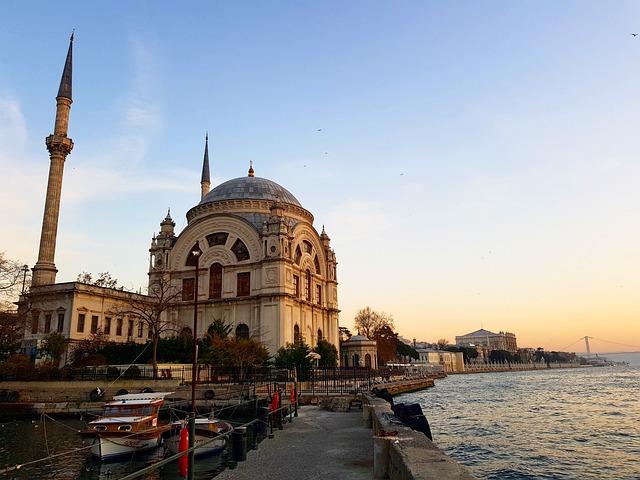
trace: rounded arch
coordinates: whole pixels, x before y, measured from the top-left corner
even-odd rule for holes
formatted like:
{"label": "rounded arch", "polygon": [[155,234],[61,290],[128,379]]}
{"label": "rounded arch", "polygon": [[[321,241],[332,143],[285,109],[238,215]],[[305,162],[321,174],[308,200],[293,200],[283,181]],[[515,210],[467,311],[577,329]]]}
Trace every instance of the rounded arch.
{"label": "rounded arch", "polygon": [[[236,256],[231,248],[238,239],[243,243],[247,250],[249,257],[249,261],[254,261],[260,258],[262,250],[259,232],[249,221],[239,216],[231,214],[215,214],[210,216],[199,218],[188,225],[178,238],[171,254],[171,270],[182,270],[192,246],[197,240],[203,253],[200,261],[205,265],[214,259],[208,255],[212,251],[220,253],[225,251],[229,263],[237,263]],[[220,245],[210,246],[206,237],[216,232],[225,232],[229,234],[224,246]]]}
{"label": "rounded arch", "polygon": [[180,332],[180,337],[185,338],[192,338],[193,336],[193,331],[190,327],[186,327],[186,326],[182,328]]}
{"label": "rounded arch", "polygon": [[372,361],[371,356],[368,352],[365,356],[365,367],[370,368],[372,367]]}
{"label": "rounded arch", "polygon": [[236,338],[243,339],[249,339],[250,334],[248,325],[244,323],[240,323],[236,328],[235,332]]}
{"label": "rounded arch", "polygon": [[300,344],[302,339],[301,340],[301,335],[300,328],[298,324],[296,324],[294,325],[294,329],[293,336],[294,344]]}
{"label": "rounded arch", "polygon": [[[326,278],[328,274],[326,266],[327,264],[327,260],[321,238],[313,226],[305,223],[300,223],[294,227],[293,234],[294,234],[293,249],[295,249],[298,245],[303,253],[302,258],[303,263],[307,258],[314,273],[316,270],[316,263],[314,260],[314,256],[318,256],[318,262],[320,271],[316,273]],[[311,252],[305,251],[305,243],[311,245]],[[302,269],[303,264],[300,264]]]}
{"label": "rounded arch", "polygon": [[221,263],[215,262],[210,266],[209,271],[209,298],[216,299],[222,298],[223,284],[223,267]]}
{"label": "rounded arch", "polygon": [[317,334],[317,341],[318,343],[323,340],[323,334],[322,329],[318,329]]}

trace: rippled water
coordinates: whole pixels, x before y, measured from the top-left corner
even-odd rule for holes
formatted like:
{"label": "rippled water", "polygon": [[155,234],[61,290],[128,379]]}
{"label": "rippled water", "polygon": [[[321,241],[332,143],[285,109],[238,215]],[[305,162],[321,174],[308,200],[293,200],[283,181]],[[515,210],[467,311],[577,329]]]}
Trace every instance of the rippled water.
{"label": "rippled water", "polygon": [[459,375],[453,375],[437,382],[435,388],[397,397],[396,402],[416,402],[421,404],[430,424],[435,443],[459,462],[469,467],[481,479],[597,479],[640,480],[640,365],[627,366]]}
{"label": "rippled water", "polygon": [[[76,432],[86,426],[83,421],[70,419],[54,420],[43,418],[36,420],[21,420],[5,421],[0,423],[0,478],[73,480],[77,479],[90,480],[116,480],[163,459],[164,452],[162,448],[156,450],[152,453],[135,457],[132,461],[102,462],[94,460]],[[210,479],[226,467],[227,454],[213,458],[197,459],[193,477],[199,480]],[[164,480],[180,478],[178,474],[177,462],[172,462],[141,477],[145,480]],[[3,474],[2,470],[17,464],[23,465],[20,469],[8,471]],[[48,457],[46,461],[37,461]]]}

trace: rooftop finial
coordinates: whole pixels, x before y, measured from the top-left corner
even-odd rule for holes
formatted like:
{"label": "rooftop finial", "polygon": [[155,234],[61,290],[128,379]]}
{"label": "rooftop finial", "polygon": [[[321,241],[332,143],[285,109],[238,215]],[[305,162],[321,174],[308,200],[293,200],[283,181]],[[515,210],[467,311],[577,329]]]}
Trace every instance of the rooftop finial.
{"label": "rooftop finial", "polygon": [[250,159],[250,167],[248,172],[248,176],[250,177],[254,177],[254,171],[252,166],[252,162]]}

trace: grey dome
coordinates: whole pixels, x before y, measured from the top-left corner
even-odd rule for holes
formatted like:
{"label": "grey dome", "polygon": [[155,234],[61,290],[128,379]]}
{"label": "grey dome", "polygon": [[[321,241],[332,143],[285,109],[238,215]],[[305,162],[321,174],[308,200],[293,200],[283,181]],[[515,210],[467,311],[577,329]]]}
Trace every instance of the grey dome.
{"label": "grey dome", "polygon": [[358,334],[353,336],[348,340],[353,342],[358,341],[367,341],[369,340],[366,336]]}
{"label": "grey dome", "polygon": [[242,200],[246,199],[275,201],[277,199],[284,203],[291,204],[302,207],[298,200],[287,189],[272,181],[264,178],[247,176],[226,181],[213,189],[201,200],[200,204],[229,200]]}

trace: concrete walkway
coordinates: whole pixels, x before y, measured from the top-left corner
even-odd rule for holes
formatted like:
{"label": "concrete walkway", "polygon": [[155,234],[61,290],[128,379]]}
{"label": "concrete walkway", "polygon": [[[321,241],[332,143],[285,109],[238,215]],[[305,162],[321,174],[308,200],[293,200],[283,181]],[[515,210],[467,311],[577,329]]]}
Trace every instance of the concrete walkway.
{"label": "concrete walkway", "polygon": [[262,441],[257,450],[247,452],[247,461],[239,462],[236,469],[224,471],[216,478],[222,480],[257,480],[282,480],[283,478],[313,480],[349,479],[354,480],[373,478],[373,431],[364,427],[362,410],[355,408],[348,412],[330,412],[321,410],[316,406],[304,406],[299,409],[299,416],[294,418],[292,423],[286,423],[283,430],[274,430],[274,438]]}

